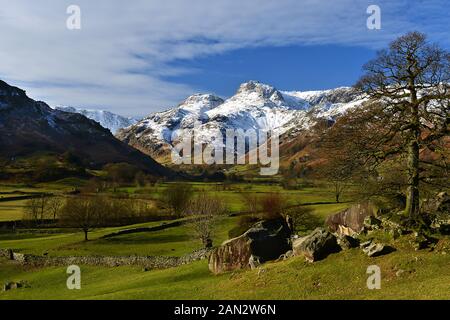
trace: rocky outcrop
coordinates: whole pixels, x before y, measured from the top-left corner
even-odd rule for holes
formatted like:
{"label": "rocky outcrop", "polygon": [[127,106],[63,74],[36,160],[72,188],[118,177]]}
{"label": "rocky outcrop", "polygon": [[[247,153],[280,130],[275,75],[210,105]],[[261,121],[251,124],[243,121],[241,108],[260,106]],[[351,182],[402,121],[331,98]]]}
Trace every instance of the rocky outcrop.
{"label": "rocky outcrop", "polygon": [[340,247],[343,250],[347,250],[353,248],[355,248],[359,246],[359,240],[350,236],[341,234],[336,236],[337,242],[337,243]]}
{"label": "rocky outcrop", "polygon": [[22,288],[26,288],[30,287],[28,283],[26,281],[20,280],[22,281],[16,282],[12,281],[4,283],[3,287],[3,291],[7,291]]}
{"label": "rocky outcrop", "polygon": [[449,213],[450,211],[450,195],[446,192],[441,192],[437,194],[432,198],[425,200],[423,206],[423,210],[430,213],[442,212]]}
{"label": "rocky outcrop", "polygon": [[209,267],[210,271],[216,274],[228,271],[250,267],[253,268],[264,262],[276,259],[291,249],[290,241],[291,231],[286,221],[280,218],[275,220],[263,221],[257,223],[250,229],[240,236],[226,241],[212,252],[209,258]]}
{"label": "rocky outcrop", "polygon": [[373,216],[368,216],[364,219],[363,224],[363,228],[365,228],[367,230],[372,230],[370,231],[376,230],[381,228],[382,224],[381,220],[380,220]]}
{"label": "rocky outcrop", "polygon": [[357,204],[345,210],[333,215],[330,215],[326,220],[326,224],[330,231],[345,235],[351,236],[362,231],[364,228],[364,221],[367,217],[375,215],[375,210],[373,206],[369,203],[360,203],[362,204]]}
{"label": "rocky outcrop", "polygon": [[378,243],[372,240],[368,240],[368,241],[361,243],[360,247],[365,254],[370,257],[375,257],[387,254],[393,251],[395,251],[395,249],[391,247],[381,243]]}
{"label": "rocky outcrop", "polygon": [[420,233],[415,232],[413,236],[413,238],[410,242],[410,243],[416,251],[425,249],[433,247],[438,241],[438,239],[433,238]]}
{"label": "rocky outcrop", "polygon": [[323,259],[332,253],[339,252],[341,249],[337,242],[337,238],[331,233],[322,228],[317,228],[310,235],[295,240],[293,244],[293,252],[295,256],[303,255],[307,261],[314,262]]}

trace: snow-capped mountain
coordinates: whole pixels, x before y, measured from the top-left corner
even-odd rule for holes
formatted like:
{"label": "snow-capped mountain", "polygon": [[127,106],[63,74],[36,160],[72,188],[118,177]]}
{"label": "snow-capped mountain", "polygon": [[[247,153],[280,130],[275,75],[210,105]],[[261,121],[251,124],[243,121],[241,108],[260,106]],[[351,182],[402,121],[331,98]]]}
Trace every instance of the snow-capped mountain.
{"label": "snow-capped mountain", "polygon": [[130,117],[125,117],[112,113],[108,111],[98,110],[90,110],[80,109],[72,107],[63,106],[59,106],[54,108],[57,110],[73,113],[78,113],[83,115],[97,122],[102,126],[110,130],[114,134],[120,129],[130,126],[138,122],[138,120]]}
{"label": "snow-capped mountain", "polygon": [[211,142],[212,132],[223,131],[227,129],[253,129],[274,130],[281,134],[288,131],[293,132],[308,128],[319,118],[328,118],[333,119],[347,110],[363,102],[364,98],[357,94],[353,88],[345,87],[330,90],[299,92],[280,91],[269,85],[260,83],[256,81],[250,81],[240,85],[235,95],[225,100],[213,95],[197,94],[189,97],[176,107],[166,111],[154,113],[133,125],[118,132],[116,136],[123,141],[152,156],[158,156],[170,149],[172,141],[172,133],[178,129],[192,130],[196,124],[196,133],[201,132],[200,139],[204,142]]}

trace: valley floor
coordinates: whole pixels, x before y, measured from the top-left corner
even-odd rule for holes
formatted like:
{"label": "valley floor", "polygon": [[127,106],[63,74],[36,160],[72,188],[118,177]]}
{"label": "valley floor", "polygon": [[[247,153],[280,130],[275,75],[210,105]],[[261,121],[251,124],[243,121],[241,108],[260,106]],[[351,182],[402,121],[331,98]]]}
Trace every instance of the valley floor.
{"label": "valley floor", "polygon": [[[66,286],[68,275],[65,267],[32,268],[0,257],[0,283],[25,281],[29,287],[0,292],[0,300],[31,299],[450,299],[450,241],[449,237],[441,239],[447,251],[415,251],[409,244],[408,235],[396,240],[383,239],[399,250],[384,256],[369,259],[360,249],[353,249],[330,255],[325,260],[310,264],[301,257],[295,257],[284,261],[267,263],[255,270],[243,270],[215,276],[209,271],[206,259],[170,269],[145,271],[139,266],[106,267],[81,265],[81,290],[69,290]],[[49,229],[39,230],[22,230],[18,233],[0,233],[0,249],[10,248],[22,253],[53,256],[76,256],[103,255],[107,256],[140,255],[182,256],[202,247],[200,241],[192,237],[188,224],[158,231],[126,234],[105,239],[104,235],[126,229],[158,226],[166,222],[158,221],[128,226],[98,229],[90,233],[88,242],[83,241],[83,234],[76,230]],[[209,192],[218,194],[226,200],[232,213],[243,209],[241,193],[246,192],[263,193],[278,190],[285,194],[290,204],[310,205],[314,214],[322,219],[351,205],[351,197],[338,204],[332,202],[333,194],[329,190],[321,188],[304,188],[300,190],[282,190],[277,186],[260,185],[244,186],[234,186],[232,190],[218,190],[214,184],[196,184],[195,189],[208,188]],[[218,221],[213,243],[218,245],[229,237],[228,232],[237,225],[239,216],[225,216]],[[381,270],[381,289],[369,290],[366,283],[368,276],[367,267],[371,265],[378,265]],[[129,193],[131,197],[140,196],[147,191],[156,199],[164,192],[165,185],[161,185],[149,191],[126,188],[119,191]],[[0,210],[0,221],[3,214],[8,220],[11,213],[19,220],[23,214],[19,203],[15,211]],[[54,190],[61,185],[45,185],[31,191]],[[19,186],[4,187],[4,196],[10,196]],[[4,200],[3,205],[10,203]]]}
{"label": "valley floor", "polygon": [[[388,255],[375,258],[366,257],[358,248],[331,255],[331,256],[314,264],[306,263],[302,257],[291,258],[285,261],[265,264],[261,269],[241,271],[215,276],[210,273],[205,260],[169,269],[144,272],[141,267],[116,267],[112,268],[81,266],[81,290],[67,290],[66,285],[67,276],[65,268],[56,267],[40,269],[29,269],[22,267],[11,261],[0,260],[0,282],[26,280],[30,287],[0,293],[0,299],[8,300],[13,299],[450,299],[450,255],[424,251],[414,252],[397,251]],[[376,264],[381,268],[381,289],[368,290],[366,283],[368,276],[366,272],[368,266]]]}

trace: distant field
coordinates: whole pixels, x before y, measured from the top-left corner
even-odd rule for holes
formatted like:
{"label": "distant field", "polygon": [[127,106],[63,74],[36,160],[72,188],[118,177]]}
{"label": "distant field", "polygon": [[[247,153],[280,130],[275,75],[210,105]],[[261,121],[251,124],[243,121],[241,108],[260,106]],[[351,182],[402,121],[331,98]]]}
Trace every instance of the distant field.
{"label": "distant field", "polygon": [[8,221],[21,220],[23,216],[23,209],[25,206],[26,200],[18,200],[14,201],[0,202],[0,221]]}
{"label": "distant field", "polygon": [[[129,226],[112,228],[106,228],[95,230],[89,233],[89,237],[90,241],[84,242],[84,236],[82,232],[67,232],[52,234],[40,234],[37,237],[34,232],[26,233],[22,233],[19,240],[14,234],[0,234],[1,248],[12,248],[21,252],[42,255],[44,252],[51,256],[63,256],[108,255],[112,256],[127,255],[151,255],[180,256],[201,248],[201,242],[193,236],[189,225],[183,225],[159,231],[127,234],[104,239],[100,239],[101,236],[121,230],[143,227],[159,226],[164,222],[160,221]],[[237,217],[224,217],[217,224],[217,231],[213,239],[214,244],[218,245],[228,238],[228,232],[235,224]]]}

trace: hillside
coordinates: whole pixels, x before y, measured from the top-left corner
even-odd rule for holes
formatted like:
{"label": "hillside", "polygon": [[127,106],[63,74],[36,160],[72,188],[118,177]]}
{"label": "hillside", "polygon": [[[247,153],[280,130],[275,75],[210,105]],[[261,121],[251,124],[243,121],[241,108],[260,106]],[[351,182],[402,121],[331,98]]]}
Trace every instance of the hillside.
{"label": "hillside", "polygon": [[85,165],[91,168],[96,168],[108,163],[128,162],[147,172],[161,176],[171,175],[172,173],[149,157],[116,139],[109,130],[104,128],[96,122],[87,118],[81,114],[71,113],[51,109],[47,104],[29,98],[23,90],[11,86],[0,80],[0,153],[3,158],[13,160],[17,157],[29,156],[37,152],[51,152],[60,154],[69,151],[75,154],[82,159]]}
{"label": "hillside", "polygon": [[102,110],[89,110],[71,107],[65,106],[59,106],[54,109],[66,112],[82,114],[88,118],[100,123],[101,126],[110,130],[112,134],[115,134],[118,130],[132,125],[138,121],[137,119],[129,117],[125,117],[108,111]]}

